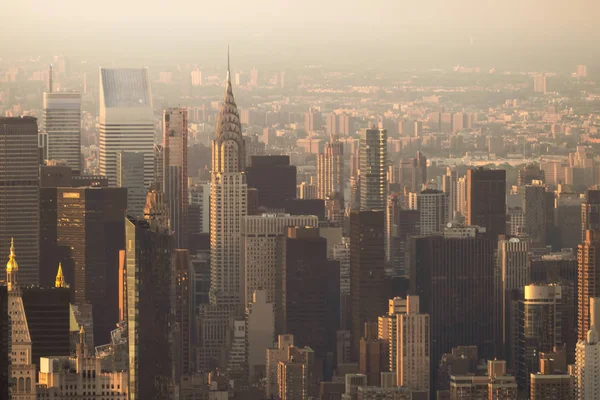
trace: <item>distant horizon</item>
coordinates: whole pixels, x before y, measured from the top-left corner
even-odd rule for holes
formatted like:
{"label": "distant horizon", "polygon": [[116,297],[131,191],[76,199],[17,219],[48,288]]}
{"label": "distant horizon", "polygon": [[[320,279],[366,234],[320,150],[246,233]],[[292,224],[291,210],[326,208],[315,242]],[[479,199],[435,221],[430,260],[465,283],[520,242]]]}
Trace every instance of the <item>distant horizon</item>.
{"label": "distant horizon", "polygon": [[0,31],[1,58],[40,55],[59,55],[96,61],[100,59],[145,59],[150,62],[170,60],[177,62],[226,63],[226,45],[231,44],[232,65],[284,65],[320,62],[333,67],[366,65],[365,60],[377,68],[393,69],[402,66],[434,67],[457,64],[487,67],[526,66],[551,68],[555,65],[600,64],[597,52],[600,30],[594,28],[600,16],[600,4],[586,0],[574,0],[567,6],[557,0],[486,0],[460,0],[449,2],[442,0],[404,1],[382,0],[375,5],[362,0],[293,1],[283,4],[275,0],[229,1],[225,8],[221,3],[183,0],[175,6],[166,2],[131,0],[124,2],[115,0],[93,1],[62,0],[58,3],[49,3],[38,0],[8,0],[3,9],[5,16]]}

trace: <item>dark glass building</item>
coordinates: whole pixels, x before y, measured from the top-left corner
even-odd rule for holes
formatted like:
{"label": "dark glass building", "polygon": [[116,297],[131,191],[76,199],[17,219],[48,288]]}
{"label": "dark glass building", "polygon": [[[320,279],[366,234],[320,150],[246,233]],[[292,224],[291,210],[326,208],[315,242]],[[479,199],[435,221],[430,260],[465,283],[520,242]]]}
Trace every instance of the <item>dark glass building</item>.
{"label": "dark glass building", "polygon": [[284,202],[284,212],[293,215],[314,215],[318,217],[319,221],[325,221],[325,201],[321,199],[289,199]]}
{"label": "dark glass building", "polygon": [[22,287],[22,298],[32,343],[32,360],[39,369],[40,357],[70,356],[70,292],[68,288],[52,287]]}
{"label": "dark glass building", "polygon": [[360,340],[364,331],[364,324],[368,322],[376,322],[379,316],[385,314],[388,306],[388,292],[386,288],[384,234],[384,211],[352,211],[350,215],[350,260],[351,334],[352,345],[351,350],[353,360],[359,360]]}
{"label": "dark glass building", "polygon": [[445,237],[440,235],[412,237],[409,242],[410,260],[410,292],[420,296],[421,312],[429,314],[431,319],[431,382],[436,382],[434,366],[438,365],[443,354],[450,352],[453,347],[461,345],[477,345],[481,358],[492,359],[501,352],[501,314],[499,285],[495,285],[496,274],[494,254],[497,242],[486,235],[475,234],[471,237]]}
{"label": "dark glass building", "polygon": [[296,196],[296,166],[290,165],[289,156],[285,155],[272,155],[270,156],[251,156],[251,163],[246,169],[246,180],[248,188],[254,188],[258,190],[258,194],[257,205],[268,210],[280,210],[285,208],[284,203],[286,199],[294,199]]}
{"label": "dark glass building", "polygon": [[20,284],[25,285],[39,285],[39,235],[40,231],[39,206],[39,166],[38,133],[37,119],[30,116],[23,117],[0,117],[0,249],[9,249],[12,236],[21,248],[28,249],[20,257],[19,261],[20,269]]}
{"label": "dark glass building", "polygon": [[125,188],[86,187],[82,188],[57,188],[57,244],[69,250],[69,254],[61,260],[65,273],[66,281],[70,286],[75,303],[92,303],[95,345],[110,343],[110,333],[118,321],[118,279],[119,251],[125,247],[125,234],[123,221],[127,204],[127,192]]}
{"label": "dark glass building", "polygon": [[170,291],[171,287],[171,260],[172,236],[165,225],[156,220],[146,220],[127,217],[125,221],[126,241],[126,317],[128,329],[129,363],[129,399],[134,400],[168,398],[173,391],[172,372],[172,349],[169,343],[169,324],[171,313]]}
{"label": "dark glass building", "polygon": [[467,172],[467,224],[485,227],[489,236],[495,239],[500,235],[506,234],[506,170],[492,170],[481,168],[476,169],[469,169]]}
{"label": "dark glass building", "polygon": [[327,240],[319,235],[319,229],[311,227],[289,227],[281,242],[279,259],[281,263],[282,284],[281,297],[280,301],[283,319],[282,324],[283,331],[294,335],[295,342],[299,347],[310,346],[315,352],[317,357],[324,359],[327,353],[335,353],[336,332],[339,326],[339,300],[340,296],[339,287],[339,262],[327,259]]}

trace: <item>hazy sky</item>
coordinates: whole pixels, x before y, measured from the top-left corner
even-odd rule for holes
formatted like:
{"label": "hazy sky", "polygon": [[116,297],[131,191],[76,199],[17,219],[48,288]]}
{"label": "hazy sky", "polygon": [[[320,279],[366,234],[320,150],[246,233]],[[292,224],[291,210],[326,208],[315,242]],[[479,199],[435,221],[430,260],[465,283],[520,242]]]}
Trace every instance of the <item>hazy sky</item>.
{"label": "hazy sky", "polygon": [[474,46],[486,48],[532,48],[543,46],[548,49],[573,48],[586,49],[590,52],[599,47],[600,31],[597,26],[600,15],[600,3],[596,0],[347,0],[235,0],[217,1],[195,0],[0,0],[3,17],[0,27],[0,47],[7,53],[36,54],[42,52],[56,54],[105,52],[114,55],[135,49],[148,55],[173,54],[184,55],[190,52],[206,51],[210,54],[225,43],[244,48],[240,53],[251,54],[253,50],[265,57],[294,49],[306,57],[313,51],[331,51],[342,56],[345,50],[376,57],[378,53],[411,49],[424,54],[446,48]]}

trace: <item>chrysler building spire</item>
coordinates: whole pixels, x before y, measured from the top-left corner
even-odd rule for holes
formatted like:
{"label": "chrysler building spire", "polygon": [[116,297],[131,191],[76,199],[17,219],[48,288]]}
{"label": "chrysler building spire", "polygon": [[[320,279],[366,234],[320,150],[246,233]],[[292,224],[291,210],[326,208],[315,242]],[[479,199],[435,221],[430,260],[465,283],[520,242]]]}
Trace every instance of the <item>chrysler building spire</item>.
{"label": "chrysler building spire", "polygon": [[229,51],[228,54],[228,68],[224,98],[219,111],[215,141],[213,142],[212,157],[212,173],[220,173],[243,172],[245,169],[245,162],[246,160],[244,139],[242,135],[239,113],[235,101],[233,94],[229,65]]}
{"label": "chrysler building spire", "polygon": [[233,306],[237,307],[243,304],[242,299],[240,256],[240,244],[241,218],[247,214],[247,187],[244,174],[246,157],[245,150],[245,143],[242,133],[238,109],[233,95],[228,54],[228,67],[226,84],[224,96],[219,112],[215,138],[212,143],[212,160],[210,214],[211,228],[210,232],[211,252],[211,287],[210,291],[211,303],[226,306]]}

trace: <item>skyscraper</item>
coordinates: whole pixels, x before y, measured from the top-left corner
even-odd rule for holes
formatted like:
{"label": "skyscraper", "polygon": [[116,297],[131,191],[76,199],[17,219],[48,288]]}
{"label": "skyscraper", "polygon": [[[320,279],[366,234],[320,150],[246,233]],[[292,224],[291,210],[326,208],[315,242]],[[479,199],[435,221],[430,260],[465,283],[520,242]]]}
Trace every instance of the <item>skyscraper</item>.
{"label": "skyscraper", "polygon": [[598,325],[600,316],[600,298],[590,298],[590,303],[588,307],[593,310],[590,314],[590,326],[585,339],[581,339],[577,344],[576,351],[576,360],[573,373],[575,398],[577,400],[590,400],[600,398],[600,387],[597,385],[600,380],[600,368],[598,368],[600,361],[600,334]]}
{"label": "skyscraper", "polygon": [[531,263],[529,254],[530,246],[530,241],[526,238],[515,238],[517,237],[508,238],[500,235],[498,242],[497,257],[497,267],[501,276],[501,299],[503,332],[502,334],[506,357],[510,365],[514,366],[516,362],[516,342],[517,336],[512,333],[517,331],[518,327],[510,325],[517,320],[518,310],[511,301],[511,296],[514,291],[522,292],[524,287],[531,282]]}
{"label": "skyscraper", "polygon": [[533,78],[534,92],[539,93],[546,94],[547,88],[547,78],[546,76],[543,72],[542,74],[534,75]]}
{"label": "skyscraper", "polygon": [[72,169],[74,174],[79,175],[81,170],[81,94],[73,92],[45,92],[43,96],[43,122],[42,131],[46,133],[48,138],[48,159],[57,160],[64,160],[68,166]]}
{"label": "skyscraper", "polygon": [[546,216],[547,210],[546,205],[547,201],[546,192],[546,187],[539,181],[533,180],[532,184],[524,186],[523,209],[525,221],[525,231],[532,241],[544,246],[546,243]]}
{"label": "skyscraper", "polygon": [[39,272],[38,268],[39,254],[40,213],[39,208],[39,163],[37,121],[34,117],[0,118],[0,188],[0,248],[8,248],[12,235],[22,249],[28,249],[20,256],[20,282],[24,285],[35,285],[39,283]]}
{"label": "skyscraper", "polygon": [[[482,357],[493,358],[500,352],[501,340],[499,296],[496,290],[496,277],[494,252],[497,242],[474,229],[470,230],[459,227],[446,229],[444,235],[421,236],[410,239],[410,291],[420,297],[420,312],[429,314],[431,323],[431,366],[437,366],[442,355],[458,345],[471,344],[477,345]],[[432,378],[436,372],[432,370]]]}
{"label": "skyscraper", "polygon": [[446,223],[447,201],[447,197],[445,193],[441,191],[433,189],[426,189],[417,193],[410,193],[409,198],[409,208],[412,210],[418,210],[420,217],[420,234],[429,234],[438,232],[442,232]]}
{"label": "skyscraper", "polygon": [[267,302],[273,303],[276,311],[280,305],[276,302],[278,290],[281,290],[281,270],[275,255],[278,249],[278,242],[286,233],[286,226],[318,227],[318,217],[309,215],[305,216],[292,216],[288,214],[263,214],[259,216],[246,216],[242,218],[241,231],[241,266],[244,272],[244,301],[246,305],[252,301],[255,291],[264,290]]}
{"label": "skyscraper", "polygon": [[149,186],[153,178],[153,147],[155,132],[155,126],[149,77],[147,69],[116,69],[100,68],[100,102],[99,123],[100,173],[108,178],[111,186],[116,186],[116,151],[124,151],[139,152],[144,154],[144,185]]}
{"label": "skyscraper", "polygon": [[585,199],[581,206],[581,242],[586,241],[586,230],[600,230],[600,190],[587,190],[585,194]]}
{"label": "skyscraper", "polygon": [[397,377],[396,381],[399,386],[404,386],[416,391],[421,391],[429,393],[430,387],[430,364],[431,360],[430,327],[430,318],[428,314],[420,313],[419,300],[419,296],[408,296],[406,300],[406,313],[400,313],[396,315],[397,329],[396,360],[397,364],[396,369]]}
{"label": "skyscraper", "polygon": [[173,287],[174,296],[172,297],[175,322],[179,328],[176,333],[177,337],[174,354],[174,359],[176,375],[179,378],[181,374],[188,375],[193,371],[193,353],[192,332],[194,328],[192,322],[192,315],[195,311],[191,303],[192,297],[191,272],[189,254],[188,249],[173,249],[173,263],[172,268],[173,274],[171,279]]}
{"label": "skyscraper", "polygon": [[524,298],[519,307],[519,338],[517,351],[518,359],[517,382],[520,388],[529,393],[530,374],[538,372],[540,352],[552,352],[554,346],[562,344],[560,303],[561,299],[561,286],[552,284],[531,284],[524,287]]}
{"label": "skyscraper", "polygon": [[578,246],[578,340],[586,340],[587,332],[590,331],[590,318],[591,314],[589,306],[591,298],[600,297],[600,231],[594,230],[587,230],[585,240]]}
{"label": "skyscraper", "polygon": [[22,300],[32,341],[32,362],[40,367],[40,357],[59,356],[70,356],[70,294],[60,270],[59,283],[56,287],[22,287]]}
{"label": "skyscraper", "polygon": [[273,303],[266,300],[266,293],[263,289],[253,292],[253,298],[246,308],[246,317],[247,349],[248,353],[247,357],[249,372],[249,378],[251,383],[265,376],[266,361],[265,357],[266,351],[273,345],[275,336],[274,331],[274,312]]}
{"label": "skyscraper", "polygon": [[146,195],[148,190],[144,183],[144,153],[136,152],[117,151],[116,154],[116,186],[120,188],[127,188],[127,214],[132,216],[139,217],[143,216],[143,210],[145,205]]}
{"label": "skyscraper", "polygon": [[383,129],[370,128],[362,132],[360,143],[360,210],[385,210],[387,197],[387,184],[386,180],[387,162],[387,131]]}
{"label": "skyscraper", "polygon": [[170,226],[174,233],[176,247],[182,249],[187,248],[187,234],[188,186],[187,178],[188,174],[187,152],[188,132],[188,113],[186,108],[170,108],[163,111],[163,119],[164,132],[163,139],[163,162],[164,180],[163,187],[170,212]]}
{"label": "skyscraper", "polygon": [[469,169],[467,172],[467,224],[470,225],[485,227],[488,235],[494,239],[506,231],[506,170],[490,170],[482,168],[477,169]]}
{"label": "skyscraper", "polygon": [[251,165],[246,168],[246,181],[249,188],[254,188],[258,190],[258,206],[269,211],[282,210],[285,206],[285,200],[296,198],[296,166],[290,165],[289,155],[270,155],[268,156],[251,156]]}
{"label": "skyscraper", "polygon": [[345,186],[344,177],[343,145],[339,141],[336,136],[332,136],[329,142],[326,143],[323,152],[317,155],[317,198],[325,200],[332,194],[337,192],[343,195]]}
{"label": "skyscraper", "polygon": [[334,353],[335,349],[336,330],[339,326],[339,265],[337,261],[327,259],[327,240],[319,235],[319,228],[313,227],[288,227],[285,237],[281,237],[281,254],[277,256],[281,263],[281,299],[277,301],[281,306],[283,320],[276,325],[282,328],[281,332],[288,332],[294,335],[296,343],[301,346],[309,346],[315,351],[315,355],[323,360],[328,352]]}
{"label": "skyscraper", "polygon": [[244,297],[242,283],[242,272],[240,263],[241,237],[241,218],[247,214],[247,187],[244,173],[246,160],[244,139],[242,135],[238,110],[234,99],[231,82],[230,72],[228,67],[224,99],[220,107],[216,131],[216,136],[212,143],[211,197],[210,204],[211,290],[211,303],[239,308],[244,306]]}
{"label": "skyscraper", "polygon": [[385,286],[385,274],[384,211],[352,211],[350,217],[350,251],[351,273],[350,281],[351,311],[352,357],[357,361],[359,354],[359,344],[365,322],[376,322],[379,316],[385,314],[388,298]]}
{"label": "skyscraper", "polygon": [[[161,205],[154,202],[160,198],[155,192],[148,194],[147,219],[137,219],[129,217],[125,218],[126,244],[126,316],[128,332],[129,376],[129,399],[136,400],[154,398],[169,398],[169,394],[173,392],[172,371],[172,349],[169,344],[171,309],[170,295],[171,291],[171,258],[172,238],[164,222],[166,219],[160,210]],[[155,211],[154,204],[159,207],[158,214],[152,215]]]}
{"label": "skyscraper", "polygon": [[121,188],[93,187],[84,187],[80,188],[57,188],[57,244],[69,250],[61,260],[75,303],[91,303],[94,323],[93,335],[96,346],[110,342],[110,334],[118,320],[118,278],[119,250],[125,246],[125,235],[123,221],[126,205],[126,190]]}

